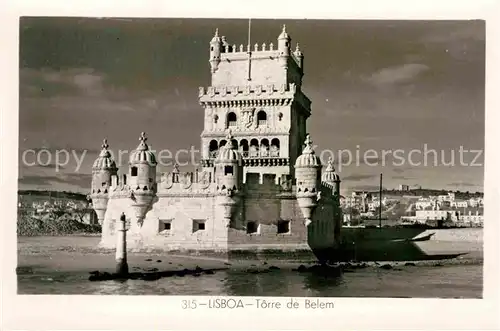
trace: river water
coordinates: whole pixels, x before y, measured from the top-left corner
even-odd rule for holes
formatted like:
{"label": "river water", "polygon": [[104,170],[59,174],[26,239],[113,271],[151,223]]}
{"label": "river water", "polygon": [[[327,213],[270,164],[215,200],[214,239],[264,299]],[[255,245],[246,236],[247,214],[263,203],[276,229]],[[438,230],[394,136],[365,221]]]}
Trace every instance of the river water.
{"label": "river water", "polygon": [[89,274],[82,272],[50,272],[18,273],[18,294],[86,294],[109,295],[157,295],[264,296],[325,297],[408,297],[431,298],[482,298],[483,270],[481,265],[446,265],[444,266],[406,266],[390,270],[385,270],[373,267],[346,272],[337,277],[316,275],[309,273],[299,273],[290,269],[274,270],[268,273],[253,274],[240,270],[228,270],[218,271],[212,275],[172,277],[151,281],[138,280],[89,282],[88,278]]}

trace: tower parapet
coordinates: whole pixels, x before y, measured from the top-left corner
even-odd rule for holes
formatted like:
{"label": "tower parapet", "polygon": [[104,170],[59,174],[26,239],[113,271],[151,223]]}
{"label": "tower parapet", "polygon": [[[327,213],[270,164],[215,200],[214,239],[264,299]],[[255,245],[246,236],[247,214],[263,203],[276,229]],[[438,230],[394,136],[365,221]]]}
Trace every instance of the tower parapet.
{"label": "tower parapet", "polygon": [[102,224],[105,214],[109,197],[109,190],[112,184],[112,178],[116,175],[118,170],[116,164],[108,150],[109,146],[106,139],[104,139],[101,151],[98,157],[94,162],[92,169],[92,180],[90,197],[92,201],[92,205],[97,215],[99,223]]}
{"label": "tower parapet", "polygon": [[296,195],[298,202],[300,208],[306,221],[306,226],[311,223],[312,215],[318,203],[321,184],[321,162],[318,156],[314,152],[311,139],[309,134],[307,134],[302,154],[298,157],[295,163],[296,187]]}
{"label": "tower parapet", "polygon": [[149,148],[146,142],[147,140],[145,133],[141,132],[140,143],[134,152],[131,154],[129,162],[129,170],[130,186],[129,196],[132,201],[132,205],[135,211],[136,220],[138,225],[142,226],[144,218],[151,205],[153,199],[156,195],[157,186],[156,181],[156,166],[157,164],[155,155]]}
{"label": "tower parapet", "polygon": [[[299,51],[291,51],[291,38],[287,32],[284,25],[282,31],[277,40],[277,45],[271,43],[256,43],[253,45],[248,44],[232,45],[226,40],[225,36],[220,37],[217,28],[214,36],[210,42],[210,56],[209,60],[212,74],[212,86],[218,86],[222,84],[227,84],[228,78],[234,83],[230,85],[238,85],[242,86],[250,82],[258,82],[262,80],[273,80],[272,82],[277,84],[286,83],[284,84],[293,83],[300,87],[303,74],[302,66],[303,62],[303,54]],[[241,62],[247,62],[243,65]]]}

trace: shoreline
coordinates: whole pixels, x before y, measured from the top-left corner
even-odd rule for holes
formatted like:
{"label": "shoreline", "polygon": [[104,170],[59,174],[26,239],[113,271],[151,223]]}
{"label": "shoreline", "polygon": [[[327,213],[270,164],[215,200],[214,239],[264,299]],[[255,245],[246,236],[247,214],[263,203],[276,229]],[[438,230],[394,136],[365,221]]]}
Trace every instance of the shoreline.
{"label": "shoreline", "polygon": [[[115,267],[115,249],[102,249],[98,247],[100,236],[89,236],[73,235],[68,236],[18,237],[17,250],[18,268],[28,270],[37,270],[37,272],[70,272],[113,271]],[[163,251],[156,249],[138,251],[129,250],[127,254],[130,271],[139,269],[146,271],[155,269],[165,271],[199,267],[204,269],[215,268],[224,268],[234,270],[244,270],[248,268],[267,268],[271,266],[276,266],[283,269],[294,269],[301,265],[310,266],[318,264],[317,259],[310,254],[297,254],[289,253],[275,255],[271,254],[228,254],[228,252],[203,252]],[[437,255],[430,255],[424,259],[400,259],[396,260],[384,259],[382,254],[380,259],[363,261],[363,259],[332,263],[329,265],[351,268],[391,268],[396,269],[402,267],[429,267],[467,265],[483,265],[483,252],[480,244],[461,240],[446,241],[438,240],[431,240],[417,243],[419,248]],[[452,250],[457,256],[449,258],[432,259],[440,254],[450,253]],[[374,248],[380,249],[384,248],[374,242]]]}
{"label": "shoreline", "polygon": [[[191,269],[198,267],[205,269],[225,269],[235,271],[246,271],[250,269],[262,271],[271,267],[276,267],[286,270],[290,270],[303,266],[310,267],[318,264],[316,260],[300,260],[270,259],[265,260],[247,259],[231,259],[206,256],[196,256],[180,254],[156,253],[129,253],[127,258],[130,271],[152,272],[181,270],[186,268]],[[52,273],[56,272],[65,273],[89,273],[97,270],[103,272],[114,272],[116,264],[114,254],[110,252],[93,253],[71,252],[58,250],[52,251],[28,252],[18,249],[17,259],[18,257],[17,270],[18,275],[38,273]],[[399,268],[430,267],[442,267],[464,265],[483,265],[483,257],[463,255],[452,259],[405,261],[355,261],[343,262],[328,264],[332,266],[350,270],[368,268],[375,268],[399,270]]]}

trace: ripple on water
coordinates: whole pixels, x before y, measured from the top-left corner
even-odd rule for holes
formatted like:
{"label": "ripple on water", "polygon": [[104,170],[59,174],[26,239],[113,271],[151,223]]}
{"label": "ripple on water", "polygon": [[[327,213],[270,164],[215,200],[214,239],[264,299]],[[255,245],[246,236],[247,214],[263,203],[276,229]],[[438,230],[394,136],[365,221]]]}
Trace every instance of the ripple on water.
{"label": "ripple on water", "polygon": [[360,269],[337,277],[329,277],[281,269],[270,272],[253,274],[235,270],[219,271],[212,275],[176,277],[163,278],[153,281],[134,280],[118,281],[117,280],[89,282],[87,273],[74,273],[40,272],[35,268],[29,273],[19,273],[18,278],[18,294],[86,294],[109,295],[226,295],[249,296],[299,296],[370,297],[403,297],[482,298],[482,265],[459,265],[457,266],[431,267],[410,267],[399,270],[383,270],[375,268]]}

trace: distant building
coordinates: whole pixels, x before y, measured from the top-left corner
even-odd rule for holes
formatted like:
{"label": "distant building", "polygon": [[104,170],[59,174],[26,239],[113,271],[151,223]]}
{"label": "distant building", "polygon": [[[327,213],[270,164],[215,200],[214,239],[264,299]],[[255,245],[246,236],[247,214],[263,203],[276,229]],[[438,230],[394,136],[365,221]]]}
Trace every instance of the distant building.
{"label": "distant building", "polygon": [[399,186],[399,190],[402,191],[409,191],[410,189],[409,185],[401,184]]}
{"label": "distant building", "polygon": [[484,210],[481,208],[472,208],[469,207],[465,208],[453,208],[441,209],[439,208],[435,209],[417,210],[415,213],[415,217],[411,219],[419,223],[425,223],[429,221],[449,221],[456,225],[471,226],[483,226],[484,222]]}
{"label": "distant building", "polygon": [[454,208],[465,208],[469,206],[469,201],[465,200],[455,200],[451,202],[450,201],[450,206]]}

